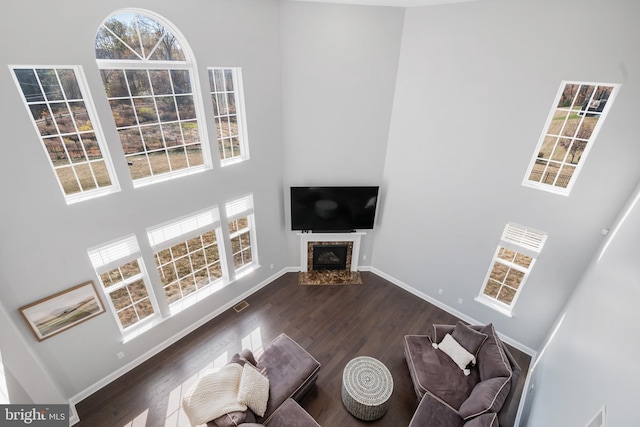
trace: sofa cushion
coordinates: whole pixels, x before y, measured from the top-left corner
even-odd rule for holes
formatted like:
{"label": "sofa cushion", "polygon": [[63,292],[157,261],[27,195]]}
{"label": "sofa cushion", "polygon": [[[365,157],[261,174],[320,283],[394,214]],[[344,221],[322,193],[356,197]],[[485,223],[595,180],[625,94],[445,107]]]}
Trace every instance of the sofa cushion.
{"label": "sofa cushion", "polygon": [[243,368],[238,395],[238,401],[243,404],[247,405],[257,416],[263,416],[266,409],[269,392],[269,379],[259,372],[251,364],[246,363]]}
{"label": "sofa cushion", "polygon": [[310,414],[305,411],[295,400],[288,398],[281,406],[277,408],[273,415],[270,419],[267,424],[268,427],[320,427]]}
{"label": "sofa cushion", "polygon": [[430,393],[448,405],[456,411],[467,398],[475,385],[479,380],[478,369],[472,368],[469,376],[461,375],[459,368],[446,354],[433,348],[430,338],[424,335],[408,335],[404,337],[405,356],[417,397],[421,400],[426,393]]}
{"label": "sofa cushion", "polygon": [[475,366],[478,352],[483,343],[488,339],[488,335],[477,330],[459,321],[458,321],[451,335],[458,343],[474,356],[474,360],[472,362]]}
{"label": "sofa cushion", "polygon": [[453,325],[433,324],[432,327],[431,335],[430,337],[432,341],[437,343],[441,342],[445,335],[453,333],[455,326]]}
{"label": "sofa cushion", "polygon": [[511,378],[512,370],[509,362],[503,350],[501,342],[491,323],[479,329],[481,332],[487,334],[488,338],[478,351],[478,367],[481,381],[492,378],[499,377],[506,377]]}
{"label": "sofa cushion", "polygon": [[427,393],[421,400],[410,422],[409,427],[463,427],[463,421],[455,410],[451,408],[437,398]]}
{"label": "sofa cushion", "polygon": [[187,391],[183,399],[183,408],[192,425],[204,424],[229,412],[238,411],[245,411],[247,406],[238,402],[238,392],[243,368],[239,364],[231,363],[219,369],[212,369],[205,371]]}
{"label": "sofa cushion", "polygon": [[433,343],[433,347],[439,349],[449,356],[464,373],[465,375],[469,375],[470,371],[466,368],[471,362],[475,360],[475,357],[456,341],[450,334],[446,334],[442,341],[438,344]]}
{"label": "sofa cushion", "polygon": [[464,427],[499,427],[498,417],[496,413],[488,413],[472,419],[468,421],[464,424]]}
{"label": "sofa cushion", "polygon": [[263,352],[258,359],[258,368],[261,372],[265,372],[270,384],[269,395],[267,406],[264,416],[257,421],[267,424],[270,416],[289,397],[297,398],[309,388],[316,380],[321,364],[296,342],[283,333],[278,336],[265,347]]}
{"label": "sofa cushion", "polygon": [[462,404],[459,409],[459,413],[462,418],[466,420],[488,412],[498,412],[502,407],[510,389],[510,377],[495,377],[480,382],[475,386],[467,399]]}

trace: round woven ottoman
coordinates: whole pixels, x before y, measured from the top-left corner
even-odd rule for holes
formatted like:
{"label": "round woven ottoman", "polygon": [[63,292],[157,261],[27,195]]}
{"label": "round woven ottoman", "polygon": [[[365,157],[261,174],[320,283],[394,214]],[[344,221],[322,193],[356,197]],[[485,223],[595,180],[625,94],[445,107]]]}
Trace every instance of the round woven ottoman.
{"label": "round woven ottoman", "polygon": [[342,390],[341,394],[344,405],[352,415],[362,420],[369,421],[379,419],[387,412],[393,388],[393,378],[385,365],[376,359],[366,356],[359,356],[347,363],[343,372]]}

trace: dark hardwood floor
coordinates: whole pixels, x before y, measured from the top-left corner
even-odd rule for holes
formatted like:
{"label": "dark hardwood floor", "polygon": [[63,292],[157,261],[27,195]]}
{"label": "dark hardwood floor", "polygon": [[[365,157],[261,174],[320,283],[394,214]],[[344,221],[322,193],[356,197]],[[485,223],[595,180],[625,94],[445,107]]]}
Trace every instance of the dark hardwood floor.
{"label": "dark hardwood floor", "polygon": [[[403,353],[403,335],[426,333],[432,323],[453,324],[457,318],[372,273],[362,272],[363,284],[353,285],[300,286],[297,273],[287,273],[246,299],[250,306],[238,313],[230,309],[76,405],[80,421],[76,426],[176,427],[189,424],[179,413],[180,397],[201,371],[218,359],[224,361],[242,349],[242,339],[251,336],[265,345],[283,331],[299,343],[322,364],[316,385],[299,403],[323,426],[407,426],[417,406],[417,402]],[[348,413],[341,401],[342,370],[349,360],[361,354],[377,358],[389,368],[394,380],[394,389],[389,410],[385,416],[374,422],[359,421]],[[530,362],[529,356],[517,350],[511,349],[523,370],[517,393],[521,393]],[[510,411],[515,419],[517,408],[516,401]]]}

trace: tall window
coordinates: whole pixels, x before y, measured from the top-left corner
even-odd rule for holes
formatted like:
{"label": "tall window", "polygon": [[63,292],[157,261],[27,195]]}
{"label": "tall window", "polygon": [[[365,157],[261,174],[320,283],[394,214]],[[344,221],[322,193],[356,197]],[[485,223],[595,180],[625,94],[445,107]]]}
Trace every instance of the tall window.
{"label": "tall window", "polygon": [[218,244],[220,231],[220,221],[218,208],[213,208],[197,214],[166,224],[158,226],[148,230],[148,237],[153,250],[157,268],[161,279],[167,302],[171,304],[181,300],[191,294],[208,287],[212,283],[222,279],[224,270],[224,258],[220,253]]}
{"label": "tall window", "polygon": [[239,273],[250,268],[250,266],[254,266],[257,262],[254,232],[253,201],[252,195],[248,195],[225,204],[226,212],[229,223],[229,229],[235,272]]}
{"label": "tall window", "polygon": [[503,312],[510,313],[531,270],[547,238],[546,234],[521,226],[513,224],[507,224],[502,234],[500,243],[495,253],[487,276],[479,297],[479,301],[487,303]]}
{"label": "tall window", "polygon": [[141,326],[144,320],[150,320],[156,316],[158,310],[149,286],[149,280],[139,249],[136,237],[132,236],[92,249],[88,251],[92,264],[99,277],[104,291],[108,298],[108,302],[118,322],[119,327],[124,334]]}
{"label": "tall window", "polygon": [[86,98],[86,84],[80,68],[74,67],[12,67],[15,80],[22,93],[24,101],[41,142],[48,156],[67,203],[72,203],[111,193],[119,189],[100,127],[92,105]]}
{"label": "tall window", "polygon": [[609,110],[620,85],[590,83],[562,82],[544,131],[541,136],[530,164],[523,185],[546,190],[560,194],[568,195],[572,188]]}
{"label": "tall window", "polygon": [[202,110],[194,64],[188,55],[186,42],[180,38],[156,17],[138,11],[119,13],[110,17],[101,25],[95,40],[95,50],[97,62],[116,126],[135,186],[151,183],[200,171],[210,167],[208,147],[199,117]]}
{"label": "tall window", "polygon": [[217,138],[222,165],[233,163],[243,160],[248,159],[248,147],[245,126],[241,72],[240,68],[209,68],[209,81],[214,110]]}

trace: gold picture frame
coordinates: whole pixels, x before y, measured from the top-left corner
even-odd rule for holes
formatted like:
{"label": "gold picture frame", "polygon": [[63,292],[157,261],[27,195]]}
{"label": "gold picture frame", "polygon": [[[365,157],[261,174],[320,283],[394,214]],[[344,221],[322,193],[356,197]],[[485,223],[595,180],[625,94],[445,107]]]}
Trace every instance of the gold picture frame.
{"label": "gold picture frame", "polygon": [[38,341],[42,341],[94,317],[106,311],[98,295],[93,281],[89,281],[19,308],[20,313],[32,331]]}

